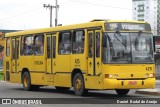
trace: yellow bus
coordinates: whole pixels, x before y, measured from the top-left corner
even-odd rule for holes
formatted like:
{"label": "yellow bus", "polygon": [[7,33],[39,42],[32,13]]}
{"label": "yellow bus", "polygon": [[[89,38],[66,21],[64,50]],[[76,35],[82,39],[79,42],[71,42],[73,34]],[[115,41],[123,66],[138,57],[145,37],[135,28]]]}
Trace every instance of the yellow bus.
{"label": "yellow bus", "polygon": [[75,95],[81,96],[86,94],[90,90],[116,90],[117,94],[122,95],[128,94],[129,90],[132,89],[155,88],[155,72],[152,35],[150,25],[149,23],[138,21],[130,21],[100,20],[95,20],[86,23],[64,26],[59,26],[50,28],[46,28],[8,33],[5,36],[4,80],[13,83],[22,83],[24,90],[37,90],[43,86],[54,86],[58,90],[69,90],[72,86],[74,89]]}

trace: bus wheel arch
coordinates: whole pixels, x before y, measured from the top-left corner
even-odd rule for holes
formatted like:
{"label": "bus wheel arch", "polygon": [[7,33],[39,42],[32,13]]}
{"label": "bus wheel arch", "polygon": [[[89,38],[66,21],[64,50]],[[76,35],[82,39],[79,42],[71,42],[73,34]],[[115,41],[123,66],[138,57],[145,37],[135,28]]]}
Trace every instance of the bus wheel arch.
{"label": "bus wheel arch", "polygon": [[74,69],[72,73],[72,85],[74,89],[75,95],[80,96],[81,96],[85,95],[88,91],[89,90],[85,89],[85,83],[83,75],[80,69]]}
{"label": "bus wheel arch", "polygon": [[29,70],[27,68],[23,68],[22,70],[21,77],[21,83],[23,83],[23,76],[25,72],[29,72],[28,73],[30,76]]}
{"label": "bus wheel arch", "polygon": [[75,69],[72,71],[71,78],[71,83],[73,87],[73,82],[74,76],[78,73],[80,73],[83,77],[82,71],[79,69]]}
{"label": "bus wheel arch", "polygon": [[31,77],[28,69],[26,68],[25,67],[22,71],[21,77],[22,79],[21,78],[24,90],[31,91],[33,90],[37,90],[41,87],[37,85],[32,85],[31,82]]}
{"label": "bus wheel arch", "polygon": [[22,82],[24,90],[30,91],[32,89],[31,80],[30,74],[29,71],[25,71],[23,72],[22,73]]}

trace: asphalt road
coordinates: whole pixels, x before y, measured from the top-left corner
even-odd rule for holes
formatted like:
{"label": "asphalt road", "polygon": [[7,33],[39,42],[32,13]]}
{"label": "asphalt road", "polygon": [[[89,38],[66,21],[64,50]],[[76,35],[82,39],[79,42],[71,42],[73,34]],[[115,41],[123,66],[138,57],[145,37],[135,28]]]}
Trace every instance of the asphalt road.
{"label": "asphalt road", "polygon": [[[78,107],[82,106],[82,104],[76,104],[78,103],[82,103],[88,100],[89,104],[83,104],[83,106],[89,107],[95,105],[93,106],[104,107],[113,106],[112,104],[102,104],[105,102],[114,102],[113,100],[115,99],[120,101],[124,99],[126,100],[129,99],[133,99],[156,98],[160,98],[160,96],[149,95],[135,94],[135,91],[137,90],[130,90],[129,94],[125,96],[118,96],[114,90],[100,91],[89,91],[89,93],[84,97],[79,96],[75,96],[74,93],[73,89],[72,89],[68,91],[59,91],[57,90],[53,87],[43,87],[38,91],[24,91],[22,85],[20,84],[14,84],[1,81],[0,82],[0,98],[38,98],[36,99],[43,98],[55,98],[49,100],[63,100],[63,101],[58,104],[50,105],[52,104],[34,105],[7,105],[7,107],[20,107],[18,106],[29,107],[31,106],[36,107],[50,107],[57,106],[64,107],[64,104],[65,104],[65,107],[71,107],[76,105]],[[129,105],[129,104],[114,104],[114,106],[117,106],[123,107]],[[150,104],[140,104],[139,106],[142,107],[151,106]],[[158,104],[152,104],[152,107],[157,107],[160,105]],[[160,84],[158,84],[157,83],[156,88],[160,88]],[[0,107],[6,107],[6,105],[0,105]],[[70,100],[69,100],[69,104],[66,104],[64,103],[68,103],[68,100],[65,99],[72,99]],[[130,104],[130,107],[135,106],[134,104]],[[59,99],[54,99],[56,98],[61,98]],[[97,105],[100,103],[103,103],[99,105]],[[64,99],[65,100],[67,101],[65,102]],[[136,105],[137,107],[138,105],[138,104]],[[97,104],[95,103],[99,103]]]}

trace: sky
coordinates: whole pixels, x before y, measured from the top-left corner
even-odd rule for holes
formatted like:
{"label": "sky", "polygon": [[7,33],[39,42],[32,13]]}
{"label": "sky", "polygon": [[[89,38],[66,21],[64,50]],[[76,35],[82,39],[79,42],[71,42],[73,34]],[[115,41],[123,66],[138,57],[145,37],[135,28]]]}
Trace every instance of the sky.
{"label": "sky", "polygon": [[[132,20],[132,0],[58,0],[59,9],[58,10],[58,24],[67,25],[88,22],[94,19],[105,19],[126,20]],[[0,29],[17,30],[25,30],[30,29],[45,28],[50,26],[50,10],[43,7],[43,4],[50,4],[54,6],[55,6],[55,0],[0,0]],[[52,22],[54,26],[55,24],[55,9],[53,9],[53,14],[52,18],[53,22]]]}

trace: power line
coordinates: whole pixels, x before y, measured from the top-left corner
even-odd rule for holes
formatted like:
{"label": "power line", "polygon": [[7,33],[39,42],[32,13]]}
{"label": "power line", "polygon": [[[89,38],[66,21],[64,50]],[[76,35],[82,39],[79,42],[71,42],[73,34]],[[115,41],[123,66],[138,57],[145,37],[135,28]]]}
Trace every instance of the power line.
{"label": "power line", "polygon": [[101,4],[96,4],[92,2],[87,2],[75,0],[69,0],[72,2],[76,2],[84,4],[93,5],[104,7],[116,8],[123,9],[127,10],[125,9],[129,10],[133,10],[134,9],[127,8],[117,7],[113,6],[109,6]]}
{"label": "power line", "polygon": [[[31,9],[17,14],[15,14],[6,18],[4,18],[0,19],[1,23],[13,21],[12,20],[22,17],[23,17],[34,14],[35,13],[42,11],[38,9],[38,10]],[[36,9],[36,8],[35,7],[35,9]],[[33,10],[34,10],[34,11],[33,12]],[[24,13],[25,13],[25,14],[24,15]]]}
{"label": "power line", "polygon": [[[70,0],[71,2],[75,2],[89,5],[93,5],[96,6],[94,5],[103,7],[116,8],[125,10],[129,10],[132,11],[136,9],[126,8],[120,7],[112,6],[107,5],[109,6],[101,4],[96,4],[92,2],[87,2],[75,0]],[[154,11],[156,10],[146,9],[146,11]]]}
{"label": "power line", "polygon": [[[29,25],[29,23],[25,23],[25,21],[23,20],[31,21],[32,19],[35,20],[34,15],[37,16],[37,14],[41,13],[42,11],[42,9],[38,9],[40,10],[36,10],[28,12],[21,14],[18,15],[18,14],[10,16],[6,19],[1,20],[0,18],[0,24],[1,28],[5,29],[3,28],[7,29],[9,29],[5,27],[7,26],[11,29],[12,28],[13,29],[17,29],[18,28],[13,28],[15,24],[16,25],[19,25],[17,27],[20,29],[22,30],[24,27],[25,26],[27,25],[25,24]],[[20,26],[22,27],[23,24],[23,28],[19,28],[21,27]],[[27,19],[30,18],[31,18],[31,20]]]}

